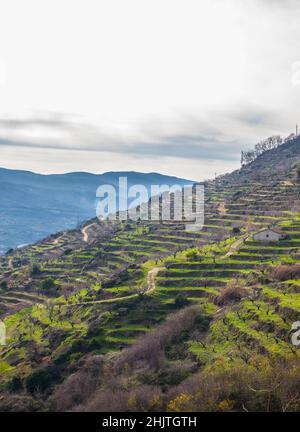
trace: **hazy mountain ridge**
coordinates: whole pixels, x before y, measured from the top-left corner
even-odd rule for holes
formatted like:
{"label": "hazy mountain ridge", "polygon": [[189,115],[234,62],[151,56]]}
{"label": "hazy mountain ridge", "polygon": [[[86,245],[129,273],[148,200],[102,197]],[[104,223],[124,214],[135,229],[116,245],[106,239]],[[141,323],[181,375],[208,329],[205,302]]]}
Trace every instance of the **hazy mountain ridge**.
{"label": "hazy mountain ridge", "polygon": [[102,174],[95,174],[80,172],[61,174],[42,175],[27,171],[11,170],[0,168],[0,218],[1,222],[0,233],[0,252],[12,247],[16,247],[21,244],[32,243],[44,237],[62,230],[74,228],[83,221],[95,217],[96,188],[102,184],[110,184],[117,187],[119,176],[128,177],[128,187],[134,184],[141,184],[146,186],[148,190],[151,184],[183,185],[192,183],[190,181],[154,173],[122,172],[109,172]]}

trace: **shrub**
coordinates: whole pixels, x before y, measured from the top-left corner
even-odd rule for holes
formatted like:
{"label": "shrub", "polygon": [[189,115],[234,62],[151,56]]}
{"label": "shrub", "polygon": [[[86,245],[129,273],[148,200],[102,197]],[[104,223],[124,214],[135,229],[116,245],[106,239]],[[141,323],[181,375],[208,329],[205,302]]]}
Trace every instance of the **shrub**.
{"label": "shrub", "polygon": [[95,391],[99,385],[103,366],[103,361],[102,356],[92,356],[87,359],[82,367],[78,371],[71,375],[59,386],[57,388],[55,392],[51,397],[50,401],[52,405],[56,410],[63,411],[69,410],[69,409],[86,401]]}
{"label": "shrub", "polygon": [[70,357],[70,353],[69,351],[65,351],[65,352],[60,353],[53,361],[55,365],[60,365],[67,362],[68,361]]}
{"label": "shrub", "polygon": [[248,295],[248,293],[247,289],[241,287],[235,286],[227,286],[222,290],[220,294],[216,299],[216,303],[221,306],[232,303],[239,302],[240,300]]}
{"label": "shrub", "polygon": [[107,412],[148,412],[161,411],[163,396],[159,387],[151,385],[140,385],[130,390],[117,387],[119,388],[110,388],[97,392],[93,398],[88,404],[84,411]]}
{"label": "shrub", "polygon": [[296,264],[294,265],[279,265],[275,267],[272,273],[272,277],[276,279],[276,280],[283,281],[291,279],[296,279],[300,278],[300,265]]}
{"label": "shrub", "polygon": [[70,349],[70,353],[86,353],[100,348],[101,347],[101,343],[95,338],[88,339],[80,338],[73,342]]}
{"label": "shrub", "polygon": [[63,253],[63,255],[65,255],[66,256],[71,254],[73,250],[70,248],[66,249]]}
{"label": "shrub", "polygon": [[55,286],[55,280],[53,278],[49,277],[44,280],[43,280],[41,284],[41,288],[46,291],[49,290],[53,289]]}
{"label": "shrub", "polygon": [[174,339],[178,339],[182,333],[192,327],[199,313],[199,309],[195,306],[190,306],[172,314],[157,328],[140,337],[134,345],[127,349],[125,349],[117,360],[116,365],[117,369],[122,369],[125,365],[132,367],[140,363],[146,363],[151,368],[158,370],[165,361],[165,349],[171,344]]}
{"label": "shrub", "polygon": [[209,329],[210,323],[212,319],[211,317],[207,315],[201,315],[203,314],[199,315],[198,315],[195,320],[195,324],[196,324],[198,329],[203,332],[207,331]]}
{"label": "shrub", "polygon": [[25,381],[25,386],[27,391],[32,394],[38,392],[44,392],[49,389],[53,385],[59,381],[60,375],[57,367],[53,365],[50,365],[43,368],[37,370],[27,377]]}
{"label": "shrub", "polygon": [[7,290],[7,281],[6,280],[2,280],[0,283],[0,288],[5,290],[6,288]]}
{"label": "shrub", "polygon": [[240,198],[242,195],[243,194],[242,191],[239,190],[234,193],[232,198],[234,201]]}
{"label": "shrub", "polygon": [[40,269],[39,265],[35,264],[34,263],[31,269],[30,273],[32,277],[39,275],[41,273],[41,269]]}
{"label": "shrub", "polygon": [[23,384],[21,378],[18,376],[16,376],[12,378],[12,379],[8,384],[8,390],[12,392],[13,393],[18,391],[22,389],[23,388]]}
{"label": "shrub", "polygon": [[196,260],[200,258],[200,255],[198,250],[197,249],[194,249],[187,251],[186,254],[187,259],[192,260]]}
{"label": "shrub", "polygon": [[247,411],[252,412],[289,411],[296,412],[300,410],[299,381],[300,366],[298,362],[291,362],[288,368],[284,362],[267,361],[265,357],[256,369],[249,365],[238,365],[229,370],[220,365],[212,371],[204,371],[188,378],[177,387],[169,392],[167,411],[179,412],[184,411]]}
{"label": "shrub", "polygon": [[35,400],[34,398],[28,395],[22,395],[2,394],[0,401],[0,412],[10,412],[14,413],[19,412],[35,412],[43,410],[42,401]]}
{"label": "shrub", "polygon": [[184,307],[188,305],[189,304],[189,300],[183,295],[182,294],[178,294],[175,299],[174,304],[175,308],[177,308],[179,309]]}

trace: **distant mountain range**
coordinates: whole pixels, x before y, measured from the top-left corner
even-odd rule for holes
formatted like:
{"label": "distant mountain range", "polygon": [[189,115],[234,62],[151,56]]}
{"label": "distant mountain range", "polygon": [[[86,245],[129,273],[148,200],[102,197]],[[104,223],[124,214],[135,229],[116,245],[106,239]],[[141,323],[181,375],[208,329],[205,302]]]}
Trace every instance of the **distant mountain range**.
{"label": "distant mountain range", "polygon": [[43,175],[30,172],[0,168],[0,254],[8,249],[34,242],[53,233],[67,229],[72,229],[82,222],[96,216],[96,191],[99,186],[105,184],[110,184],[118,187],[119,176],[126,176],[128,181],[128,187],[138,183],[146,186],[149,192],[152,184],[165,184],[170,186],[174,184],[184,185],[191,184],[191,181],[163,175],[156,173],[120,172],[109,172],[102,174],[94,174],[83,172],[76,172],[64,174]]}

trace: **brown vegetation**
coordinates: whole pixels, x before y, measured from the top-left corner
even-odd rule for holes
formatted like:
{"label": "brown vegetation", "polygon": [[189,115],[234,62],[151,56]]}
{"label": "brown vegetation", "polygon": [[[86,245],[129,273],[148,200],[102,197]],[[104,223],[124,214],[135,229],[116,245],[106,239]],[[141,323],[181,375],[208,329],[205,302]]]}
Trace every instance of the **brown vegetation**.
{"label": "brown vegetation", "polygon": [[199,313],[199,309],[195,306],[191,306],[169,316],[164,323],[154,330],[141,337],[137,342],[137,343],[122,352],[116,363],[117,369],[121,369],[125,366],[132,366],[141,362],[147,362],[149,366],[156,369],[160,367],[164,361],[164,352],[168,345],[175,339],[179,337],[182,332],[191,328],[196,318]]}
{"label": "brown vegetation", "polygon": [[249,293],[247,289],[234,284],[229,284],[231,285],[226,286],[215,299],[215,303],[221,306],[223,306],[227,304],[238,302],[243,298],[250,294]]}
{"label": "brown vegetation", "polygon": [[283,281],[291,279],[296,279],[300,278],[300,264],[295,264],[293,265],[279,265],[274,268],[272,272],[272,277],[279,281]]}
{"label": "brown vegetation", "polygon": [[291,411],[299,411],[300,407],[300,396],[299,392],[300,378],[300,362],[289,364],[289,368],[284,362],[268,362],[265,357],[255,365],[242,365],[229,370],[224,367],[220,364],[217,370],[208,372],[201,372],[193,376],[186,380],[175,389],[170,392],[167,407],[169,411],[247,411],[253,412],[268,411],[278,411],[282,412]]}
{"label": "brown vegetation", "polygon": [[50,399],[51,406],[57,411],[66,411],[71,409],[71,408],[80,404],[87,400],[99,386],[102,375],[103,364],[103,360],[101,356],[90,356],[86,361],[82,368],[70,376],[59,386],[54,394]]}
{"label": "brown vegetation", "polygon": [[[75,386],[78,390],[84,379],[81,375],[81,371],[74,375],[72,381],[68,380],[61,386],[52,399],[59,410],[111,412],[163,411],[178,412],[233,411],[259,412],[266,411],[295,412],[300,410],[300,396],[299,392],[300,378],[300,362],[291,362],[288,367],[284,361],[271,361],[263,357],[253,357],[250,362],[230,368],[221,362],[215,365],[213,369],[201,371],[190,375],[179,383],[165,388],[157,382],[157,377],[154,370],[146,369],[146,366],[138,371],[125,370],[117,376],[113,375],[112,365],[106,365],[106,372],[102,379],[101,385],[91,385],[87,394],[84,390],[81,404],[69,394],[74,390],[74,383],[77,379],[78,381]],[[146,378],[153,381],[153,384],[145,383]],[[166,369],[162,367],[161,374]],[[94,383],[100,383],[97,378]],[[69,402],[66,406],[66,398]]]}

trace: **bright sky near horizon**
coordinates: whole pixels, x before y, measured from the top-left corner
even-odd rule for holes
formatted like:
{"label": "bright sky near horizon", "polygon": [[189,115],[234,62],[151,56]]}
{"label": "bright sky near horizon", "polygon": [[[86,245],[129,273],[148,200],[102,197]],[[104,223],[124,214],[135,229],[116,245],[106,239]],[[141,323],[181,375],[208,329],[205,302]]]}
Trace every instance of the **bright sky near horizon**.
{"label": "bright sky near horizon", "polygon": [[80,171],[98,172],[124,170],[148,172],[154,171],[199,180],[237,168],[241,150],[253,146],[257,141],[273,134],[289,135],[300,120],[299,102],[300,90],[300,1],[294,0],[115,0],[0,0],[0,166],[48,173],[53,172]]}

